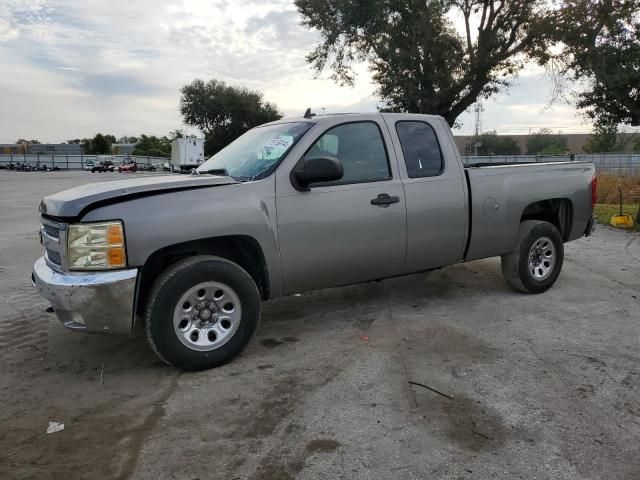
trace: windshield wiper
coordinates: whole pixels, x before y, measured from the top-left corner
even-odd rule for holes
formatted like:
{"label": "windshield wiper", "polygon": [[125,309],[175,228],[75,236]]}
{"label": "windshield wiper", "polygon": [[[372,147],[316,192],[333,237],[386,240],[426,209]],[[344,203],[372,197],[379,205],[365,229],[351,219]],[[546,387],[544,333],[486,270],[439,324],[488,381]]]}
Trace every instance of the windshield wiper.
{"label": "windshield wiper", "polygon": [[249,177],[244,177],[240,176],[236,177],[229,174],[226,169],[220,168],[222,169],[213,169],[202,171],[197,171],[196,169],[192,170],[192,175],[209,175],[226,176],[231,178],[237,182],[244,182],[252,179]]}
{"label": "windshield wiper", "polygon": [[201,174],[217,175],[228,176],[232,178],[225,169],[212,169],[204,171],[199,171],[195,169],[192,171],[192,175],[203,175]]}

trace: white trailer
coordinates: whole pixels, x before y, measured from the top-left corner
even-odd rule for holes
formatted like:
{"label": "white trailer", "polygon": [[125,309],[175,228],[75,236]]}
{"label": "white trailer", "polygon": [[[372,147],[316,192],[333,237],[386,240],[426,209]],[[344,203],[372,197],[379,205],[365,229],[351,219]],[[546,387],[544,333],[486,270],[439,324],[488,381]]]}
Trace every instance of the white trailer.
{"label": "white trailer", "polygon": [[193,168],[198,167],[204,160],[204,138],[188,137],[173,139],[172,146],[171,163],[170,165],[171,171],[178,171],[182,173],[188,172]]}

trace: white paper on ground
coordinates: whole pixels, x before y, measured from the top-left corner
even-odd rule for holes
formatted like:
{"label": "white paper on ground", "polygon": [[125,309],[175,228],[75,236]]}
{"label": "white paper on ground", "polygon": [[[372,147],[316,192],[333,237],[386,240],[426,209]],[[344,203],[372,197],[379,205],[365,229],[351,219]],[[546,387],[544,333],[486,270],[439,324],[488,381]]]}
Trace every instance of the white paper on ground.
{"label": "white paper on ground", "polygon": [[64,430],[64,425],[63,423],[53,422],[49,422],[49,423],[46,434],[55,433]]}

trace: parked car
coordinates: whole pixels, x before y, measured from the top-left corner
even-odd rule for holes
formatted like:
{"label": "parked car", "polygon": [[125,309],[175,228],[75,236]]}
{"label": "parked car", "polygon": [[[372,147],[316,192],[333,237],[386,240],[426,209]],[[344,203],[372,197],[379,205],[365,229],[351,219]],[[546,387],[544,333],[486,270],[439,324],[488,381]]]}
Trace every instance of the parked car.
{"label": "parked car", "polygon": [[506,283],[519,292],[539,294],[550,288],[561,274],[565,243],[592,233],[596,183],[593,163],[563,162],[464,167],[447,123],[439,116],[370,113],[298,118],[278,121],[252,129],[201,165],[193,175],[139,177],[76,187],[44,198],[40,206],[45,256],[35,262],[32,278],[41,295],[50,301],[61,322],[72,330],[130,334],[137,321],[142,321],[149,344],[163,361],[191,371],[217,366],[239,353],[253,335],[260,317],[261,301],[285,295],[424,271],[481,258],[500,256]]}
{"label": "parked car", "polygon": [[86,160],[85,163],[84,170],[92,171],[93,172],[94,165],[94,161],[92,160]]}
{"label": "parked car", "polygon": [[95,165],[91,168],[91,172],[93,173],[97,172],[101,173],[106,172],[114,172],[115,170],[115,166],[113,162],[109,160],[103,160],[105,161],[101,161],[96,165]]}
{"label": "parked car", "polygon": [[118,167],[118,172],[135,172],[138,170],[138,166],[136,162],[132,162]]}
{"label": "parked car", "polygon": [[24,162],[20,162],[16,164],[16,170],[21,171],[33,171],[36,166],[35,164],[31,164]]}

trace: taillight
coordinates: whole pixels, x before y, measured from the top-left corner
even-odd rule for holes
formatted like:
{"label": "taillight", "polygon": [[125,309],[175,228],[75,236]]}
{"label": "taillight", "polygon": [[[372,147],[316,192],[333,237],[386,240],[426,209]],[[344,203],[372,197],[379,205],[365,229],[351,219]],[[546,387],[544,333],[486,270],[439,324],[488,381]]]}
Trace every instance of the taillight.
{"label": "taillight", "polygon": [[592,178],[591,185],[591,199],[592,209],[594,208],[597,200],[597,176],[595,173]]}

